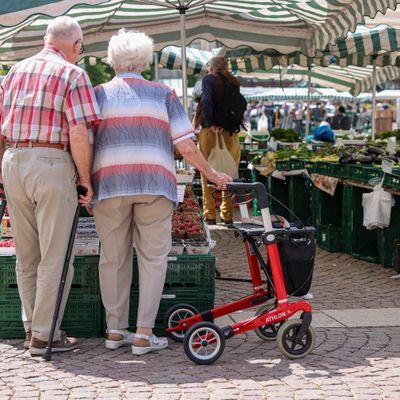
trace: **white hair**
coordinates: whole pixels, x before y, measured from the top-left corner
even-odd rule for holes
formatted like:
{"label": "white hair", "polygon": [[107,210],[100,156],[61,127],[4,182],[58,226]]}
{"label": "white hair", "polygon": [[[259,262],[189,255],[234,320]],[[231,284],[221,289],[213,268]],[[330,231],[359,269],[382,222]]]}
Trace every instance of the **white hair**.
{"label": "white hair", "polygon": [[76,20],[68,16],[60,16],[51,21],[48,26],[46,32],[46,38],[51,39],[70,41],[75,41],[79,39],[82,35],[82,31],[80,26]]}
{"label": "white hair", "polygon": [[153,40],[143,32],[131,31],[127,31],[124,29],[120,29],[117,35],[113,35],[109,41],[107,62],[115,69],[126,71],[132,71],[140,73],[147,67],[152,60],[154,48]]}

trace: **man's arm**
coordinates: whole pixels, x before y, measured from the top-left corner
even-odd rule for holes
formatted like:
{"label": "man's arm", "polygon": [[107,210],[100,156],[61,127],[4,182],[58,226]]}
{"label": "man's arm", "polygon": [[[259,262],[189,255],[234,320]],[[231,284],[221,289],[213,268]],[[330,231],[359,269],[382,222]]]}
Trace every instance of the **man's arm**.
{"label": "man's arm", "polygon": [[93,196],[93,191],[91,183],[91,177],[93,157],[93,145],[90,143],[88,131],[86,123],[82,123],[73,126],[70,130],[69,136],[70,140],[71,154],[77,169],[79,176],[79,184],[87,188],[87,194],[84,196],[80,195],[80,202],[85,205],[89,204]]}
{"label": "man's arm", "polygon": [[224,173],[216,171],[209,165],[207,161],[191,139],[185,139],[175,145],[176,148],[185,159],[198,170],[201,174],[205,175],[208,180],[216,184],[218,188],[224,188],[226,184],[232,181],[232,178]]}

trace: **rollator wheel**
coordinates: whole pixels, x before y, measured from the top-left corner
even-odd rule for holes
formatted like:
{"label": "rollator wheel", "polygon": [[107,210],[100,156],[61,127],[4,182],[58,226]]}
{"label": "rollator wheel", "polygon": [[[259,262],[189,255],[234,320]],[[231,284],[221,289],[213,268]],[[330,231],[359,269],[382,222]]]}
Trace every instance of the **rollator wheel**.
{"label": "rollator wheel", "polygon": [[[276,339],[278,331],[283,322],[277,322],[279,323],[275,323],[259,327],[254,330],[257,336],[263,340],[268,341],[273,341]],[[274,306],[274,304],[266,304],[258,309],[255,315],[256,316],[262,315],[263,314],[271,310]]]}
{"label": "rollator wheel", "polygon": [[299,342],[295,342],[295,338],[299,329],[303,321],[300,319],[292,319],[284,322],[280,328],[277,335],[277,345],[280,350],[287,358],[292,359],[297,359],[302,358],[309,354],[313,349],[315,345],[315,335],[314,331],[311,326],[307,330],[304,335]]}
{"label": "rollator wheel", "polygon": [[209,322],[199,322],[188,329],[183,342],[185,352],[188,357],[197,364],[204,365],[211,364],[221,356],[224,350],[225,344],[225,338],[220,328],[214,324]]}
{"label": "rollator wheel", "polygon": [[[194,307],[188,304],[178,304],[171,307],[167,312],[164,317],[163,323],[164,329],[176,327],[181,320],[191,317],[199,313],[199,311]],[[170,338],[178,342],[183,342],[185,334],[185,330],[180,330],[182,331],[167,332]]]}

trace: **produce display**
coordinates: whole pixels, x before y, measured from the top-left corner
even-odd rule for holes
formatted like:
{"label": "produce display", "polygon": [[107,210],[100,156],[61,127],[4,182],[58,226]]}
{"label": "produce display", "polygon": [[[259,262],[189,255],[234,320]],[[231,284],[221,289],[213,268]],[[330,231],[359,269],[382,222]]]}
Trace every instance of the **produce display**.
{"label": "produce display", "polygon": [[270,137],[275,139],[275,141],[288,142],[288,143],[295,142],[299,142],[300,140],[298,133],[292,129],[290,129],[276,128],[271,131]]}

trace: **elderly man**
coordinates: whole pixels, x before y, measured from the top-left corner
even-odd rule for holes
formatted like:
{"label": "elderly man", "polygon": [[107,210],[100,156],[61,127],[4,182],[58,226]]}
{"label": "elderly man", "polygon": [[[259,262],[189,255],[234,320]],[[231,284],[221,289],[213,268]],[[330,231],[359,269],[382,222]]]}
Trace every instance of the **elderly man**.
{"label": "elderly man", "polygon": [[[87,188],[87,193],[78,200],[83,204],[87,204],[92,200],[93,191],[90,180],[93,152],[88,130],[89,123],[97,120],[99,114],[95,96],[88,77],[82,69],[74,65],[83,50],[83,37],[79,24],[70,17],[58,17],[49,24],[46,32],[44,49],[36,55],[14,65],[1,84],[0,93],[0,109],[2,177],[9,206],[12,229],[16,247],[17,261],[16,267],[18,287],[22,304],[22,317],[26,334],[24,345],[32,355],[43,355],[47,343],[60,279],[73,219],[77,204],[76,183]],[[58,324],[52,347],[53,352],[69,351],[76,347],[77,340],[60,333]],[[60,311],[59,324],[61,321],[73,274],[71,263]]]}
{"label": "elderly man", "polygon": [[[196,114],[198,121],[202,127],[199,134],[198,140],[200,149],[206,159],[210,156],[211,150],[215,147],[217,134],[223,137],[226,146],[238,166],[240,161],[240,145],[237,132],[231,132],[219,125],[217,121],[217,107],[222,100],[226,86],[226,82],[232,85],[239,86],[239,81],[234,77],[228,73],[228,65],[226,59],[218,56],[213,58],[209,61],[210,73],[202,79],[202,96]],[[216,224],[216,219],[215,201],[211,190],[207,183],[207,177],[203,175],[202,177],[203,209],[205,220],[208,224]],[[233,207],[231,197],[224,191],[220,212],[221,222],[228,226],[232,225]]]}

